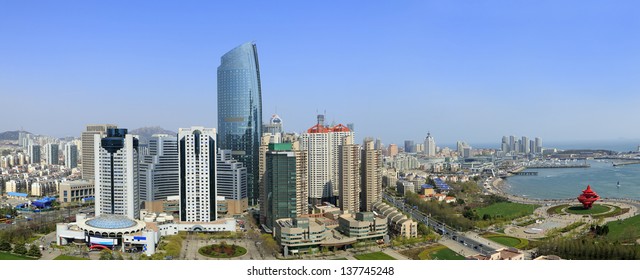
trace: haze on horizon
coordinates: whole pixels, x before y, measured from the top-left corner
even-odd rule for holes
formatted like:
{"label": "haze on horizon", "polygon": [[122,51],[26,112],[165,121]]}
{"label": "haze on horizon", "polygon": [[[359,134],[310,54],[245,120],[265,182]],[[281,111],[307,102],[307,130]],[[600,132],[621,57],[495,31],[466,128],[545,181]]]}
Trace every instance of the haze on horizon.
{"label": "haze on horizon", "polygon": [[354,123],[357,139],[370,136],[382,139],[385,144],[414,140],[419,144],[430,131],[438,144],[464,140],[470,143],[498,143],[503,135],[540,137],[547,142],[579,140],[640,139],[635,126],[640,120],[636,107],[640,102],[640,36],[640,19],[637,14],[640,4],[634,1],[537,1],[528,3],[495,1],[409,1],[374,4],[368,1],[339,1],[312,3],[293,1],[234,3],[147,1],[113,1],[101,3],[81,1],[49,2],[18,1],[0,3],[3,14],[0,18],[0,131],[24,129],[35,133],[60,137],[79,136],[87,123],[112,123],[130,129],[147,126],[160,126],[169,130],[196,125],[217,127],[216,70],[224,53],[247,41],[257,42],[261,74],[264,122],[276,111],[281,117],[286,131],[302,132],[316,123],[316,114],[326,112],[327,122]]}

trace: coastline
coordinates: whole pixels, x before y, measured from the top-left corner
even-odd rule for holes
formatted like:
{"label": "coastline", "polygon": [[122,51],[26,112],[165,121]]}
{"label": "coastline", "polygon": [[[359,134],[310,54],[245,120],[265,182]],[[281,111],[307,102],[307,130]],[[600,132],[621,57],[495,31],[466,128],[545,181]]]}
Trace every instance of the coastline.
{"label": "coastline", "polygon": [[[541,205],[548,204],[571,203],[577,203],[577,198],[551,199],[546,199],[530,198],[511,194],[505,189],[509,186],[504,179],[499,178],[495,178],[488,184],[490,188],[485,187],[485,190],[492,194],[504,197],[513,202],[528,204],[536,204]],[[636,204],[640,204],[640,200],[617,198],[601,198],[601,201],[609,201],[624,202]]]}

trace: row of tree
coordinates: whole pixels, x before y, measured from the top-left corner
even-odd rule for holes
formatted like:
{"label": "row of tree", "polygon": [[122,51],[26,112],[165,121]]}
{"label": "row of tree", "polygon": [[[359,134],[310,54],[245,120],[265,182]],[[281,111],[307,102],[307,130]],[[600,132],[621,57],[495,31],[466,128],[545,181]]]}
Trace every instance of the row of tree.
{"label": "row of tree", "polygon": [[460,215],[456,208],[448,204],[435,201],[423,201],[417,194],[409,193],[406,196],[407,203],[410,205],[415,206],[423,213],[427,213],[437,220],[460,230],[465,231],[473,228],[473,222],[469,219]]}
{"label": "row of tree", "polygon": [[537,255],[557,255],[564,259],[581,260],[635,260],[640,259],[640,246],[636,244],[632,245],[627,245],[616,242],[612,242],[601,239],[595,239],[587,237],[582,237],[577,239],[559,238],[544,242],[539,245],[537,251]]}
{"label": "row of tree", "polygon": [[27,251],[26,244],[22,243],[16,244],[12,249],[12,245],[8,242],[4,241],[1,242],[0,243],[0,251],[11,252],[18,255],[24,255],[36,258],[40,258],[42,255],[39,248],[34,244],[33,243]]}

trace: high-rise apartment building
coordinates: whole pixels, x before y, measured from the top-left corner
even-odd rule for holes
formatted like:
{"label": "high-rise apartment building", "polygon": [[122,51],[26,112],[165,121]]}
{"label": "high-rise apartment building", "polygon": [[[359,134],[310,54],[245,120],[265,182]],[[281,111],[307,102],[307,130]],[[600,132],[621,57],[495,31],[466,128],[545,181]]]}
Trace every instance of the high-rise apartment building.
{"label": "high-rise apartment building", "polygon": [[325,200],[334,203],[339,193],[338,189],[339,175],[339,147],[345,137],[354,137],[354,133],[341,124],[331,127],[324,126],[324,115],[318,115],[318,120],[317,124],[307,130],[307,132],[302,134],[301,148],[307,152],[308,160],[309,200],[313,204],[318,204]]}
{"label": "high-rise apartment building", "polygon": [[342,145],[339,146],[340,155],[339,166],[339,206],[341,210],[355,213],[360,211],[360,146],[353,143],[352,137],[344,137]]}
{"label": "high-rise apartment building", "polygon": [[177,135],[155,134],[149,139],[148,148],[148,154],[141,155],[140,170],[140,201],[153,201],[166,199],[169,196],[175,196],[179,195],[179,164]]}
{"label": "high-rise apartment building", "polygon": [[178,133],[179,169],[180,220],[184,222],[208,222],[217,220],[216,163],[217,146],[216,141],[216,132],[215,128],[194,127],[189,128],[180,128]]}
{"label": "high-rise apartment building", "polygon": [[94,135],[100,135],[102,138],[106,133],[107,129],[112,128],[116,128],[116,125],[106,124],[101,125],[86,125],[86,131],[82,132],[81,136],[82,150],[81,156],[82,168],[82,178],[85,180],[95,180],[95,170],[94,139]]}
{"label": "high-rise apartment building", "polygon": [[388,147],[388,153],[390,157],[392,157],[398,154],[398,146],[395,144],[390,144]]}
{"label": "high-rise apartment building", "polygon": [[362,156],[361,181],[362,186],[361,203],[361,211],[372,211],[372,205],[377,202],[381,201],[382,197],[382,171],[383,167],[382,162],[382,153],[380,149],[375,149],[373,141],[369,139],[365,139],[363,146]]}
{"label": "high-rise apartment building", "polygon": [[221,149],[231,150],[233,156],[247,167],[248,195],[251,205],[256,204],[259,197],[258,183],[259,175],[259,152],[260,138],[262,134],[262,99],[257,49],[255,43],[245,43],[233,49],[222,56],[220,65],[217,70],[217,90],[219,145]]}
{"label": "high-rise apartment building", "polygon": [[46,145],[46,160],[47,164],[59,165],[59,144],[51,143],[50,143]]}
{"label": "high-rise apartment building", "polygon": [[275,220],[282,218],[294,218],[308,213],[308,205],[307,182],[306,177],[307,169],[306,154],[295,147],[298,143],[270,143],[269,150],[266,154],[266,172],[264,177],[266,197],[265,210],[265,225],[269,228],[273,228]]}
{"label": "high-rise apartment building", "polygon": [[95,215],[98,216],[102,214],[112,214],[126,216],[131,219],[138,219],[140,210],[139,199],[139,174],[138,139],[128,133],[127,129],[108,128],[105,135],[97,134],[93,134],[94,140],[92,147],[94,148],[93,155],[95,155],[94,165],[95,183]]}
{"label": "high-rise apartment building", "polygon": [[36,144],[30,144],[28,148],[28,154],[31,160],[31,163],[34,164],[39,164],[41,161],[41,146]]}
{"label": "high-rise apartment building", "polygon": [[65,150],[64,154],[65,158],[65,166],[68,168],[72,169],[77,167],[78,150],[76,145],[72,143],[67,143],[65,146]]}
{"label": "high-rise apartment building", "polygon": [[538,137],[535,137],[535,153],[537,153],[541,154],[542,152],[542,139]]}
{"label": "high-rise apartment building", "polygon": [[524,136],[522,136],[521,143],[521,152],[527,154],[531,152],[530,142],[529,141],[528,137]]}
{"label": "high-rise apartment building", "polygon": [[510,147],[508,141],[509,141],[507,136],[503,136],[502,138],[501,147],[501,151],[505,152],[505,153],[510,151]]}
{"label": "high-rise apartment building", "polygon": [[224,197],[227,202],[227,214],[238,214],[242,213],[248,209],[247,178],[247,171],[243,164],[232,157],[230,150],[226,150],[218,149],[217,156],[217,195]]}
{"label": "high-rise apartment building", "polygon": [[427,157],[435,157],[436,153],[436,146],[434,138],[431,135],[429,131],[428,134],[424,142],[424,152]]}

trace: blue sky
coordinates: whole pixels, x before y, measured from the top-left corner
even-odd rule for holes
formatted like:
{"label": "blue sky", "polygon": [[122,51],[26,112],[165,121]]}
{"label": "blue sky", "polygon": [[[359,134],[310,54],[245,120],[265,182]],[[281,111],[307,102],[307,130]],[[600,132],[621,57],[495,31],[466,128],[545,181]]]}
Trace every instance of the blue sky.
{"label": "blue sky", "polygon": [[160,126],[172,130],[193,125],[217,126],[216,71],[223,53],[247,41],[255,41],[258,47],[263,89],[263,117],[266,121],[276,111],[282,117],[286,130],[300,132],[315,124],[315,113],[326,111],[327,119],[339,123],[355,123],[357,138],[368,136],[381,138],[385,144],[400,143],[406,139],[422,141],[429,130],[438,143],[453,143],[459,139],[471,143],[498,143],[503,135],[541,137],[546,141],[640,139],[638,131],[640,96],[640,4],[634,1],[387,1],[242,1],[230,1],[0,1],[0,131],[22,128],[32,132],[56,136],[78,136],[88,123],[114,123],[122,127]]}

